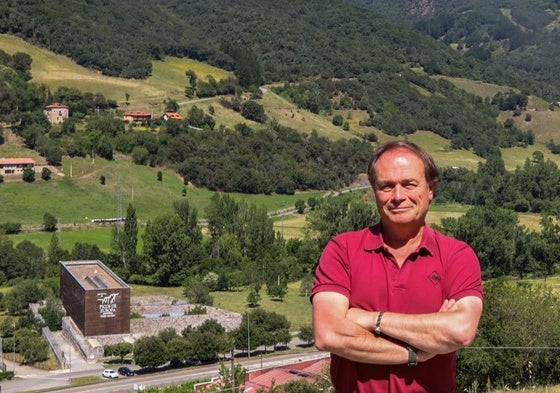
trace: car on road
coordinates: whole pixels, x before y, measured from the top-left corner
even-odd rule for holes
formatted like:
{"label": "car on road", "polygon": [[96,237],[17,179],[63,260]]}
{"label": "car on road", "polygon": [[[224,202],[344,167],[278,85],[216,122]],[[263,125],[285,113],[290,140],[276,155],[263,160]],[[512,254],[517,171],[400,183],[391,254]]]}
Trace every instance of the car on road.
{"label": "car on road", "polygon": [[102,373],[102,375],[103,377],[112,379],[114,378],[118,378],[118,372],[112,369],[105,369]]}
{"label": "car on road", "polygon": [[124,366],[118,368],[118,374],[125,376],[131,376],[135,375],[135,372],[128,367]]}

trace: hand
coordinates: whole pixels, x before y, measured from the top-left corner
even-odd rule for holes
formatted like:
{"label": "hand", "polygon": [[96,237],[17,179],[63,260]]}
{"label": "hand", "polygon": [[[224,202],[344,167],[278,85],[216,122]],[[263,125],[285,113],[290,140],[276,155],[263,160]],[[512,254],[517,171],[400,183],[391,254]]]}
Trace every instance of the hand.
{"label": "hand", "polygon": [[457,309],[456,301],[453,299],[446,299],[442,305],[439,310],[439,312],[450,312],[457,311],[458,307]]}
{"label": "hand", "polygon": [[357,308],[349,308],[346,314],[346,318],[351,320],[365,329],[371,331],[375,328],[376,319],[377,317],[377,313],[367,311]]}

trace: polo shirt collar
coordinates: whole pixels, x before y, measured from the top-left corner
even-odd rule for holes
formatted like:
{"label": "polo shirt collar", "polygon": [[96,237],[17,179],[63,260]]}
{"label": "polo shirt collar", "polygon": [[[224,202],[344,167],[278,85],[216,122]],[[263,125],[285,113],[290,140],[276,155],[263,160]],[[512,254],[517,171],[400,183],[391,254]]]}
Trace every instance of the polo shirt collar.
{"label": "polo shirt collar", "polygon": [[[383,237],[381,230],[381,223],[380,223],[368,228],[370,235],[366,239],[364,243],[364,249],[367,251],[378,251],[384,248],[384,244]],[[429,254],[433,255],[437,247],[435,237],[435,231],[431,228],[425,224],[422,235],[422,238],[417,250],[419,251],[425,249]]]}

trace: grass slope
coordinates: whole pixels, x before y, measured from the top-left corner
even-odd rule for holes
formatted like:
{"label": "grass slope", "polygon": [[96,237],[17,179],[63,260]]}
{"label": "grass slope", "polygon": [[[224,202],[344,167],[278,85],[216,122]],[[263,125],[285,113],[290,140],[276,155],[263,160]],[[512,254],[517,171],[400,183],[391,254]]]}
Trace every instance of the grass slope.
{"label": "grass slope", "polygon": [[[119,210],[118,202],[120,189],[120,210],[125,214],[128,203],[134,203],[139,220],[145,221],[171,211],[173,202],[182,198],[183,181],[170,170],[132,165],[129,161],[113,161],[64,158],[63,163],[64,179],[57,176],[47,183],[39,179],[32,184],[6,182],[0,194],[0,210],[2,222],[13,221],[28,225],[41,225],[44,213],[48,212],[60,218],[66,230],[82,228],[93,218],[115,217]],[[33,60],[32,69],[33,81],[46,84],[53,91],[60,86],[75,87],[83,91],[100,92],[124,105],[125,94],[129,95],[129,108],[161,110],[165,98],[177,99],[184,114],[193,104],[207,111],[212,104],[217,125],[229,127],[244,122],[255,128],[263,126],[243,119],[239,114],[221,106],[218,98],[199,100],[187,100],[183,95],[183,89],[187,82],[185,71],[191,69],[201,78],[211,75],[217,80],[232,74],[206,64],[186,59],[167,58],[163,61],[153,62],[153,75],[146,80],[129,80],[107,77],[79,66],[64,57],[28,44],[19,38],[0,34],[0,49],[12,54],[19,51],[29,53]],[[330,139],[353,138],[374,132],[382,142],[391,138],[372,127],[361,126],[359,121],[367,119],[367,113],[360,111],[340,111],[350,125],[349,132],[333,125],[331,116],[322,116],[298,109],[293,104],[265,88],[262,103],[268,116],[281,124],[309,134],[314,130],[320,135]],[[482,160],[471,152],[452,150],[448,141],[428,131],[419,131],[405,138],[428,148],[439,166],[464,166],[474,171]],[[234,195],[271,211],[294,206],[296,200],[319,196],[323,193],[306,193],[293,196],[260,196]],[[517,148],[502,150],[507,169],[511,170],[520,165],[538,149],[548,158],[560,163],[558,158],[548,153],[544,145],[540,143],[525,149]],[[545,130],[558,129],[557,123],[553,128],[557,112],[548,111],[546,104],[532,97],[529,110],[533,116],[532,125],[541,125]],[[458,86],[477,95],[489,97],[508,88],[464,79],[449,78]],[[10,143],[0,145],[0,157],[31,157],[41,163],[45,160],[34,152]],[[189,187],[186,196],[202,217],[212,192]],[[304,221],[298,216],[275,222],[276,227],[290,237],[301,231]],[[162,183],[156,180],[158,169],[164,172]],[[106,186],[102,186],[99,181],[101,174],[107,178]],[[47,244],[51,234],[43,234],[47,238],[38,241]],[[539,129],[534,129],[535,135],[548,135]],[[438,221],[446,212],[440,212],[434,220]],[[547,123],[540,118],[551,117]],[[454,216],[457,212],[449,211],[449,215]]]}
{"label": "grass slope", "polygon": [[199,79],[205,80],[211,74],[217,81],[232,74],[204,63],[188,59],[165,58],[165,61],[153,62],[152,76],[145,80],[135,80],[103,76],[98,72],[81,67],[66,57],[29,44],[23,40],[14,36],[4,34],[0,34],[0,49],[10,54],[18,52],[25,52],[32,57],[31,73],[33,82],[44,84],[54,92],[60,86],[76,88],[84,92],[102,93],[106,98],[115,100],[121,105],[125,103],[126,93],[130,95],[129,104],[147,109],[158,108],[163,108],[163,99],[170,98],[181,100],[184,96],[184,89],[188,82],[185,72],[189,70],[194,70]]}

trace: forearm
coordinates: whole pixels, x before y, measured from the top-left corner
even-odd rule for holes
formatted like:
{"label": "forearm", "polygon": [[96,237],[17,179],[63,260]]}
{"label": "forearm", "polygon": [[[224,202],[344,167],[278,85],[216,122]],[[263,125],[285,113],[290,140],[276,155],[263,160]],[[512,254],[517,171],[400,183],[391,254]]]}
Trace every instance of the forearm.
{"label": "forearm", "polygon": [[[443,354],[452,352],[469,344],[474,337],[482,307],[480,299],[472,298],[466,300],[462,300],[456,304],[452,301],[444,303],[439,312],[423,314],[405,314],[385,312],[380,323],[381,332],[393,339],[407,343],[423,351],[436,354]],[[350,309],[346,316],[368,331],[374,331],[379,312],[369,312],[357,309]]]}
{"label": "forearm", "polygon": [[[348,309],[348,302],[346,298],[336,293],[322,292],[313,297],[313,321],[315,344],[319,350],[327,351],[342,357],[359,362],[375,364],[406,364],[408,360],[408,351],[404,343],[383,335],[377,336],[346,316]],[[434,355],[419,352],[418,361],[423,362]]]}
{"label": "forearm", "polygon": [[[327,351],[342,357],[359,362],[366,363],[391,365],[402,364],[406,364],[408,360],[408,351],[405,345],[389,337],[383,335],[377,336],[358,325],[352,321],[346,319],[339,321],[335,324],[331,325],[337,327],[334,329],[316,329],[315,336],[315,341],[316,347],[320,350]],[[432,356],[424,353],[419,353],[419,361],[421,362]]]}

